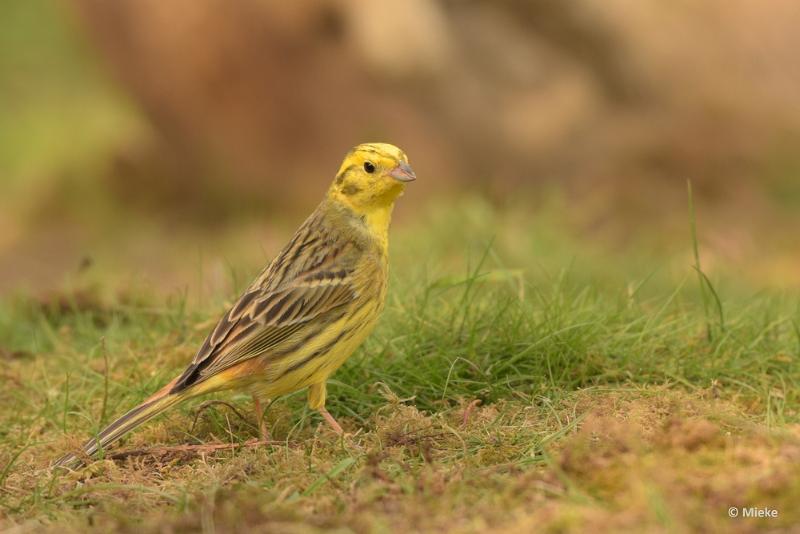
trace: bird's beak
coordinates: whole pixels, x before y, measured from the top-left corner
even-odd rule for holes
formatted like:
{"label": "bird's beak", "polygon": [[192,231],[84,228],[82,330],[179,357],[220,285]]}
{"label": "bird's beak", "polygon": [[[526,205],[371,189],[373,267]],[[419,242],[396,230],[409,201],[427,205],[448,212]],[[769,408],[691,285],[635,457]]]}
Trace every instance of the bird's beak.
{"label": "bird's beak", "polygon": [[401,182],[410,182],[416,180],[416,177],[414,172],[410,165],[404,162],[400,162],[396,167],[389,171],[388,175],[397,180]]}

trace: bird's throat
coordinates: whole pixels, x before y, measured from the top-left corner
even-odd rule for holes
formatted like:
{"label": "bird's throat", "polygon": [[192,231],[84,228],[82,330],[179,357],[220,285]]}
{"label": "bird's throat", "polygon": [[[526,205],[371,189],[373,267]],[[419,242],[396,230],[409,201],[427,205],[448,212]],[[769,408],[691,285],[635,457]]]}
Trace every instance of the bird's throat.
{"label": "bird's throat", "polygon": [[334,197],[329,200],[329,210],[331,209],[346,221],[345,226],[349,227],[363,239],[375,243],[385,252],[388,248],[388,230],[391,220],[394,202],[378,203],[372,203],[368,206],[356,206],[346,198]]}
{"label": "bird's throat", "polygon": [[373,209],[365,213],[363,219],[370,233],[377,238],[384,250],[388,249],[388,231],[391,219],[394,204],[392,203],[383,206],[377,206]]}

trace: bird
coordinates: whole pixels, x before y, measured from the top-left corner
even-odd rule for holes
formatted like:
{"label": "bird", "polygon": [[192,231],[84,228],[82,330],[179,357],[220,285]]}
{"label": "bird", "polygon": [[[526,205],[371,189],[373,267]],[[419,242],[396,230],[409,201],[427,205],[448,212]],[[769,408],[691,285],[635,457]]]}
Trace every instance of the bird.
{"label": "bird", "polygon": [[54,467],[77,467],[131,431],[177,404],[207,393],[225,390],[244,390],[253,394],[258,414],[261,400],[269,400],[307,388],[309,407],[318,411],[335,432],[342,435],[343,429],[326,408],[326,381],[364,341],[374,328],[385,305],[388,280],[388,232],[395,202],[416,177],[406,155],[400,148],[388,143],[364,143],[356,146],[347,153],[323,200],[297,230],[287,244],[261,272],[217,323],[184,371],[147,399],[108,425],[78,451],[66,454],[54,463]]}

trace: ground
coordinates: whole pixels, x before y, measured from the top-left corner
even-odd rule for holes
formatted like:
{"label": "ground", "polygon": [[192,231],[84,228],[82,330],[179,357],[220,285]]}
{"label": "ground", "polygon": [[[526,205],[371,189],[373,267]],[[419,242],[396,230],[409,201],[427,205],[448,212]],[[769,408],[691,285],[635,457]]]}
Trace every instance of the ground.
{"label": "ground", "polygon": [[[798,425],[799,335],[796,295],[757,287],[719,266],[707,279],[696,276],[688,221],[683,243],[646,247],[636,242],[618,246],[571,231],[559,206],[533,215],[518,206],[499,211],[474,198],[402,219],[393,235],[391,295],[379,329],[332,379],[328,407],[349,433],[341,440],[305,405],[303,392],[274,401],[265,412],[274,442],[255,446],[258,430],[249,395],[239,392],[186,404],[137,430],[99,460],[74,472],[51,472],[49,464],[180,372],[218,316],[277,244],[252,252],[253,230],[219,235],[204,244],[212,251],[223,240],[229,250],[252,250],[234,256],[224,289],[197,282],[178,292],[89,264],[60,289],[20,293],[0,304],[0,356],[5,387],[0,392],[0,527],[19,531],[228,532],[263,526],[286,532],[333,530],[343,532],[417,531],[432,532],[731,531],[792,530],[800,520],[800,429]],[[777,511],[775,518],[744,518],[750,507]],[[187,261],[186,272],[202,271],[201,258]],[[713,252],[699,243],[699,256],[712,264]]]}

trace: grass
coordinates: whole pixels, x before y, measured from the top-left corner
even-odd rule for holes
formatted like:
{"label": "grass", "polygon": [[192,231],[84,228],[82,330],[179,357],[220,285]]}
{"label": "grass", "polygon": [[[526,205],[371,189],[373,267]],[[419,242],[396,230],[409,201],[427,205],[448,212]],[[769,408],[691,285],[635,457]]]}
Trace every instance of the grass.
{"label": "grass", "polygon": [[[305,407],[303,392],[275,401],[266,412],[277,445],[197,454],[161,448],[151,454],[96,462],[76,473],[54,474],[46,470],[50,461],[141,400],[182,369],[222,309],[257,266],[231,276],[231,291],[211,299],[195,299],[192,291],[165,297],[144,286],[124,286],[100,273],[47,296],[23,294],[0,303],[0,355],[5,386],[0,393],[0,527],[70,531],[230,531],[258,528],[300,532],[335,529],[345,532],[532,530],[750,530],[758,527],[789,528],[800,520],[795,504],[800,496],[800,397],[800,318],[797,295],[746,288],[722,272],[703,271],[725,310],[725,323],[709,337],[709,321],[692,276],[693,242],[655,252],[639,245],[614,254],[600,242],[573,235],[555,209],[534,217],[516,207],[499,212],[474,199],[422,216],[395,229],[391,299],[378,330],[330,381],[328,408],[353,435],[339,440]],[[242,443],[258,435],[247,394],[223,395],[244,417],[222,404],[211,406],[191,425],[198,403],[180,407],[130,435],[118,449],[211,442]],[[777,519],[729,519],[730,506],[766,506],[780,511]]]}

